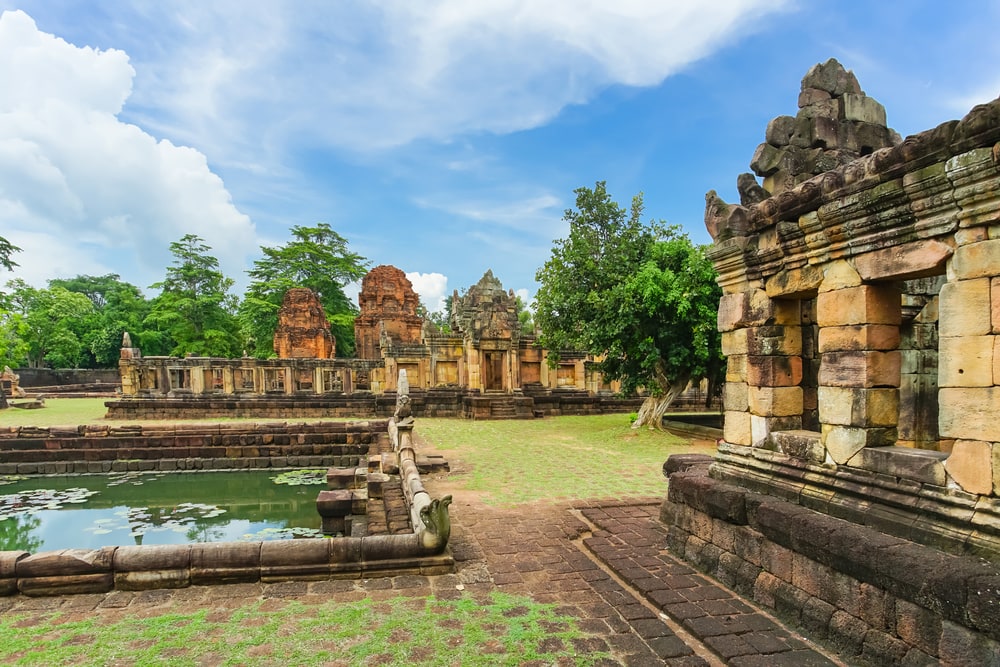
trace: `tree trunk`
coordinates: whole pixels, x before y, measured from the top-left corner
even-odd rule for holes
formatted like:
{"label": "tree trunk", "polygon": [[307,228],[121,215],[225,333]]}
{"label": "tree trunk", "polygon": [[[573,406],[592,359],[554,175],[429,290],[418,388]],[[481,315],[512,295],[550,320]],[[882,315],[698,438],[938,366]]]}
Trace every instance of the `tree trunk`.
{"label": "tree trunk", "polygon": [[634,428],[639,428],[643,426],[647,426],[658,429],[663,429],[663,416],[676,397],[683,393],[689,381],[688,377],[672,382],[661,396],[648,396],[644,401],[632,426]]}

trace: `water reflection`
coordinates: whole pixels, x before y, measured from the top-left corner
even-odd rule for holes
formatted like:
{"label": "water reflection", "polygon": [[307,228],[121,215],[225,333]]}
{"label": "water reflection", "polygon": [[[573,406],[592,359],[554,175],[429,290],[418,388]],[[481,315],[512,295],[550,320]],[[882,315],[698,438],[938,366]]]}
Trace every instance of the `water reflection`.
{"label": "water reflection", "polygon": [[[273,471],[244,472],[181,473],[119,476],[106,475],[32,478],[0,487],[0,505],[8,509],[0,518],[0,550],[25,550],[33,552],[66,548],[96,548],[109,545],[164,544],[286,538],[297,536],[319,535],[320,519],[314,506],[318,487],[279,485],[272,481]],[[45,498],[45,503],[31,507],[24,498]],[[21,511],[12,511],[12,497]],[[88,497],[81,489],[95,493]],[[61,503],[59,498],[73,498]]]}

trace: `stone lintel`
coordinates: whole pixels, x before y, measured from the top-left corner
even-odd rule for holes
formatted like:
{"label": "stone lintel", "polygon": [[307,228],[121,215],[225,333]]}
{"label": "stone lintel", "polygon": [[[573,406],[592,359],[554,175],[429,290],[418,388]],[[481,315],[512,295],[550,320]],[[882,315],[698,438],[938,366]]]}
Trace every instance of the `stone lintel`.
{"label": "stone lintel", "polygon": [[936,240],[922,240],[906,244],[869,252],[854,258],[854,265],[862,279],[866,281],[885,280],[902,280],[944,274],[946,263],[954,251],[949,244]]}

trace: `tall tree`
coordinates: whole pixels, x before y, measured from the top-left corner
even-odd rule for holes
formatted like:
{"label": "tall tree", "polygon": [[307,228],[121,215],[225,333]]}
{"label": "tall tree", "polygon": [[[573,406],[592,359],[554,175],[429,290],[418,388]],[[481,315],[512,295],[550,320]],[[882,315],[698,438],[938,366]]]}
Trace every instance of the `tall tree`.
{"label": "tall tree", "polygon": [[147,328],[158,330],[169,336],[174,343],[169,354],[180,356],[187,354],[202,356],[233,357],[239,355],[242,348],[235,314],[236,297],[228,293],[235,282],[220,271],[218,260],[208,252],[212,249],[197,235],[187,234],[179,241],[171,243],[170,250],[174,257],[173,265],[167,268],[165,279],[150,286],[162,292],[152,300],[151,310],[144,322]]}
{"label": "tall tree", "polygon": [[352,356],[354,352],[354,320],[358,312],[355,304],[346,296],[344,289],[348,284],[360,280],[368,270],[365,258],[348,250],[348,242],[326,223],[319,223],[313,227],[293,226],[290,231],[293,239],[283,246],[271,247],[261,246],[263,257],[255,261],[248,274],[252,280],[239,309],[240,325],[254,356],[265,358],[273,355],[273,338],[278,322],[278,314],[285,292],[294,287],[309,288],[316,292],[323,306],[336,342],[337,356]]}
{"label": "tall tree", "polygon": [[598,182],[594,189],[577,188],[576,208],[567,210],[564,217],[570,226],[569,237],[556,241],[550,258],[535,276],[541,285],[535,298],[535,321],[541,330],[540,343],[550,351],[550,362],[557,363],[559,350],[582,349],[600,358],[599,368],[608,380],[620,380],[625,393],[643,389],[648,393],[635,424],[660,427],[666,409],[691,381],[708,377],[713,390],[723,370],[722,355],[716,320],[721,291],[715,281],[715,271],[701,248],[696,246],[676,227],[669,227],[660,222],[642,224],[643,204],[641,194],[635,197],[628,212],[611,199],[604,182]]}

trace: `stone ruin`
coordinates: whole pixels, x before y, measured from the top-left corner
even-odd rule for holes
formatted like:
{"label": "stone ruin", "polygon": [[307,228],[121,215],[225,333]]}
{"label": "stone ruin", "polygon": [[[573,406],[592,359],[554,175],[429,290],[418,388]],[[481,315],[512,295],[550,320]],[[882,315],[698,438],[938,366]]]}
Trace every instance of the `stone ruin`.
{"label": "stone ruin", "polygon": [[307,288],[294,288],[287,291],[278,313],[279,322],[274,335],[273,347],[278,358],[297,358],[326,359],[335,357],[336,344],[330,330],[323,306],[315,292]]}
{"label": "stone ruin", "polygon": [[417,312],[419,298],[413,289],[412,284],[403,271],[393,266],[381,265],[371,270],[363,279],[359,297],[360,312],[355,321],[356,356],[362,359],[381,359],[384,350],[420,343],[422,320]]}
{"label": "stone ruin", "polygon": [[749,173],[738,178],[741,204],[727,204],[712,191],[707,195],[705,223],[715,242],[710,252],[723,292],[718,319],[727,366],[723,434],[715,457],[670,457],[664,467],[671,480],[661,517],[670,527],[670,548],[753,599],[836,646],[842,654],[878,664],[995,664],[1000,651],[1000,206],[1000,99],[974,108],[964,117],[902,140],[886,126],[883,108],[863,93],[854,76],[832,60],[811,69],[802,82],[798,115],[772,120],[751,164],[762,185]]}

